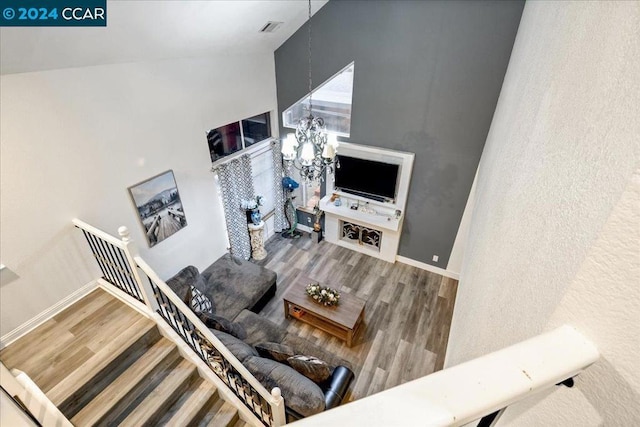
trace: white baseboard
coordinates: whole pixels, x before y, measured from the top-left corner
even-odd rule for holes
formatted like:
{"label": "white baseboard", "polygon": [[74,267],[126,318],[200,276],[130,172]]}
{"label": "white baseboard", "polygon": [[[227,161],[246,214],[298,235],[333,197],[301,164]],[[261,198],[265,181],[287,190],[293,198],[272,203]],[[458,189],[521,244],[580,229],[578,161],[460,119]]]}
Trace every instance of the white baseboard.
{"label": "white baseboard", "polygon": [[418,261],[402,256],[396,256],[396,260],[399,262],[419,268],[428,271],[447,277],[459,280],[459,274],[451,271],[447,270],[434,266]]}
{"label": "white baseboard", "polygon": [[5,335],[0,338],[0,349],[2,349],[13,342],[31,331],[56,315],[94,290],[97,286],[97,281],[93,280],[63,299]]}
{"label": "white baseboard", "polygon": [[150,319],[153,311],[144,304],[138,301],[115,286],[101,278],[97,280],[98,286],[105,291],[137,311],[142,315]]}

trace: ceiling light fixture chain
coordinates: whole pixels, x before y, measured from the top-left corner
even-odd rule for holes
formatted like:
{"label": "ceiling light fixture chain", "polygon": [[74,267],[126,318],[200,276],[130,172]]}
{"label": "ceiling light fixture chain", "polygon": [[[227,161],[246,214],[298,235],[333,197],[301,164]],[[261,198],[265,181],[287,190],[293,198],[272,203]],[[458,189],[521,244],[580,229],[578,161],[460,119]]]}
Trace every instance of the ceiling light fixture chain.
{"label": "ceiling light fixture chain", "polygon": [[309,103],[309,115],[312,115],[312,42],[311,19],[311,0],[309,0],[308,3],[308,81]]}
{"label": "ceiling light fixture chain", "polygon": [[308,94],[309,99],[308,110],[308,116],[303,116],[297,124],[295,133],[288,134],[282,145],[282,153],[286,168],[289,172],[292,167],[298,170],[302,179],[307,183],[319,183],[325,179],[326,171],[333,173],[335,167],[340,167],[336,157],[338,144],[335,134],[327,135],[324,118],[320,117],[314,117],[312,107],[312,41],[311,18],[311,0],[308,0]]}

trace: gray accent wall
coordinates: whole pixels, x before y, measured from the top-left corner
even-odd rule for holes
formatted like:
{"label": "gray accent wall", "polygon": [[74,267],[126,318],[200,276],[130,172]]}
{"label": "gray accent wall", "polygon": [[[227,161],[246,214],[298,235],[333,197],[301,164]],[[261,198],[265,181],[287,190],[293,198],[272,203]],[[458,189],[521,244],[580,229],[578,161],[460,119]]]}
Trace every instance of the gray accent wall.
{"label": "gray accent wall", "polygon": [[[351,128],[351,137],[344,141],[416,153],[399,255],[442,268],[446,268],[495,109],[525,1],[348,1],[332,0],[312,17],[313,80],[314,88],[354,60],[355,66]],[[307,94],[307,50],[308,24],[305,24],[275,51],[278,114]],[[281,127],[281,136],[292,131]],[[432,262],[432,255],[439,255],[439,262]]]}

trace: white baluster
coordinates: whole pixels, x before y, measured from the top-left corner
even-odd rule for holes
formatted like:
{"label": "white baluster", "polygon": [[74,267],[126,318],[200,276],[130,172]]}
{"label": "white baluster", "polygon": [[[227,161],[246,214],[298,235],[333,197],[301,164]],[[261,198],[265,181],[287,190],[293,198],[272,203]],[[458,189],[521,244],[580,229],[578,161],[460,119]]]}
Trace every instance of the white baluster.
{"label": "white baluster", "polygon": [[270,391],[274,401],[272,405],[273,423],[273,427],[282,426],[286,424],[286,417],[285,413],[284,400],[281,394],[281,391],[279,387],[275,387]]}
{"label": "white baluster", "polygon": [[139,252],[135,242],[131,239],[129,229],[125,226],[118,227],[118,232],[124,246],[124,251],[128,262],[130,266],[135,280],[142,295],[145,304],[153,313],[158,308],[155,299],[149,298],[154,294],[148,280],[142,280],[136,263],[134,257],[139,256]]}

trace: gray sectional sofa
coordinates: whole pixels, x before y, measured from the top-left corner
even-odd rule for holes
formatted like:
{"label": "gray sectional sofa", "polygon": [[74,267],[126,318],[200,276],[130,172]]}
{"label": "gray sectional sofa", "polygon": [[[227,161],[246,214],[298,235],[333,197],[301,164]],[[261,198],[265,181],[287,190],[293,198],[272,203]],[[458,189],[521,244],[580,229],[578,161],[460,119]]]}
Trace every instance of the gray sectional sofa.
{"label": "gray sectional sofa", "polygon": [[276,386],[281,389],[289,421],[312,415],[340,404],[354,375],[348,363],[307,340],[290,333],[284,328],[257,314],[276,293],[276,272],[226,254],[201,273],[193,266],[187,266],[165,283],[188,305],[248,370],[269,390]]}

